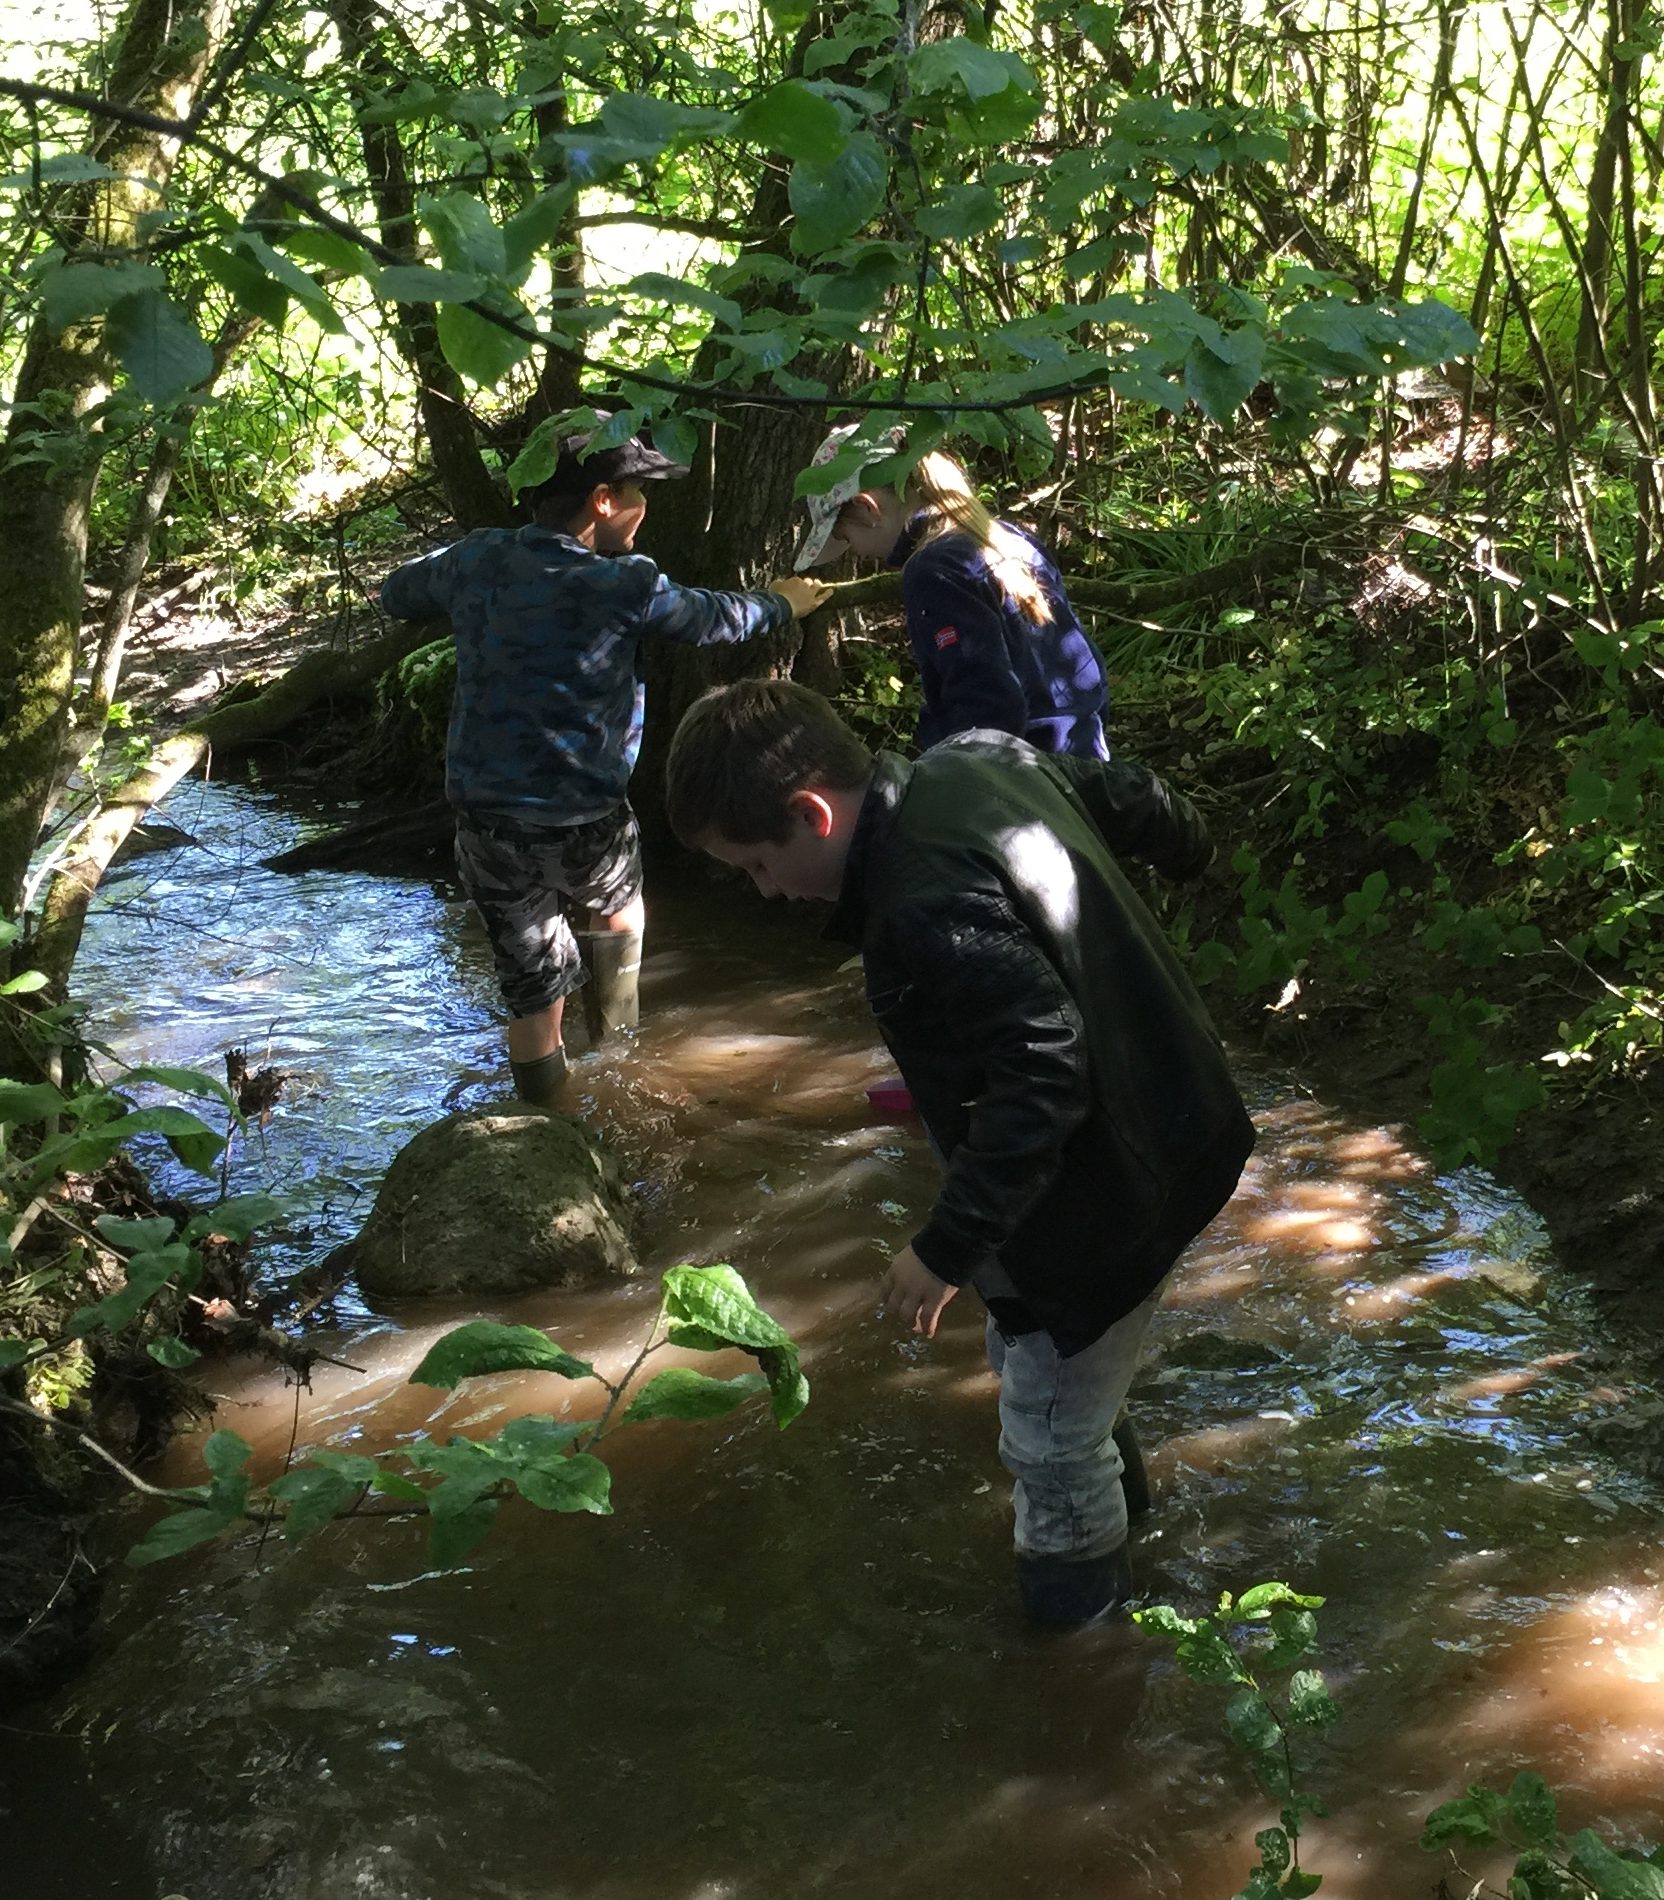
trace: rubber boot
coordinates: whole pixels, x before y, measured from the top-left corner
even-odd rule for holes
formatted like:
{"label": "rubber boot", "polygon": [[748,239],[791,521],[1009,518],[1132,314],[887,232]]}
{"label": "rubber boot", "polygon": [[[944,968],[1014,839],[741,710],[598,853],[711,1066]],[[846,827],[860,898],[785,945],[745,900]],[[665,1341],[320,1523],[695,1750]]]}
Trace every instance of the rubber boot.
{"label": "rubber boot", "polygon": [[1132,1522],[1146,1516],[1152,1508],[1152,1494],[1141,1450],[1130,1418],[1124,1410],[1117,1417],[1113,1430],[1113,1439],[1122,1460],[1121,1481],[1128,1520]]}
{"label": "rubber boot", "polygon": [[551,1053],[534,1061],[524,1063],[512,1061],[510,1065],[517,1097],[530,1106],[546,1110],[555,1110],[561,1106],[567,1075],[567,1059],[563,1048],[558,1048]]}
{"label": "rubber boot", "polygon": [[1134,1586],[1125,1542],[1103,1557],[1093,1558],[1018,1553],[1016,1561],[1020,1601],[1027,1620],[1038,1628],[1061,1631],[1093,1627],[1112,1619],[1131,1598]]}
{"label": "rubber boot", "polygon": [[597,1046],[623,1030],[635,1030],[639,1019],[639,979],[642,950],[642,933],[624,930],[592,932],[588,941],[589,980],[583,989],[586,1023],[592,1046]]}

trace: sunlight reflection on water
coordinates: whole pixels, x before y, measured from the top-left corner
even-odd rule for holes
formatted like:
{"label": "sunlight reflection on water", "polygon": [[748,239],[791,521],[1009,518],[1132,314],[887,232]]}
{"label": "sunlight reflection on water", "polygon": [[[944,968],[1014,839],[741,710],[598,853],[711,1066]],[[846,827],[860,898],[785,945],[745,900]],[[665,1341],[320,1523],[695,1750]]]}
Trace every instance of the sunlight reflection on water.
{"label": "sunlight reflection on water", "polygon": [[[642,1183],[648,1265],[731,1258],[803,1344],[815,1401],[787,1435],[752,1414],[706,1427],[642,1426],[614,1441],[618,1516],[583,1522],[512,1510],[466,1572],[427,1576],[412,1526],[346,1525],[295,1557],[245,1544],[198,1553],[117,1588],[98,1661],[48,1712],[78,1734],[104,1797],[133,1808],[168,1880],[194,1899],[474,1896],[518,1900],[762,1900],[779,1892],[936,1900],[1126,1900],[1234,1892],[1272,1815],[1222,1736],[1218,1707],[1130,1628],[1060,1647],[1026,1637],[1008,1602],[1008,1506],[973,1301],[957,1300],[934,1347],[873,1322],[875,1277],[929,1196],[933,1169],[916,1131],[873,1121],[862,1092],[886,1067],[842,958],[791,915],[721,890],[656,886],[643,1034],[626,1058],[578,1065],[591,1111]],[[1641,1403],[1579,1291],[1558,1281],[1530,1213],[1475,1171],[1438,1180],[1411,1148],[1280,1083],[1255,1082],[1262,1141],[1241,1195],[1176,1276],[1134,1397],[1160,1500],[1136,1550],[1144,1589],[1193,1610],[1267,1575],[1325,1594],[1323,1660],[1346,1712],[1314,1774],[1334,1818],[1313,1825],[1306,1857],[1338,1900],[1426,1893],[1439,1869],[1413,1845],[1422,1815],[1468,1780],[1533,1764],[1564,1786],[1573,1825],[1605,1816],[1657,1834],[1663,1709],[1658,1493],[1624,1467],[1611,1433]],[[123,1056],[215,1066],[233,1040],[295,1072],[301,1083],[238,1157],[233,1188],[273,1187],[292,1207],[265,1269],[274,1279],[355,1231],[384,1162],[471,1070],[464,1102],[501,1090],[488,954],[459,905],[427,884],[262,873],[252,860],[291,841],[297,821],[274,799],[235,788],[191,788],[169,810],[207,848],[141,865],[92,924],[79,980]],[[337,1349],[368,1375],[323,1366],[300,1406],[261,1369],[213,1366],[221,1415],[275,1472],[290,1443],[369,1447],[583,1404],[567,1382],[505,1374],[445,1395],[406,1384],[409,1367],[466,1306],[373,1310],[350,1299],[335,1314]],[[522,1300],[510,1314],[621,1370],[652,1309],[650,1286]],[[53,1887],[80,1850],[66,1834],[30,1893],[153,1895],[146,1882]],[[193,1476],[182,1445],[167,1476]]]}

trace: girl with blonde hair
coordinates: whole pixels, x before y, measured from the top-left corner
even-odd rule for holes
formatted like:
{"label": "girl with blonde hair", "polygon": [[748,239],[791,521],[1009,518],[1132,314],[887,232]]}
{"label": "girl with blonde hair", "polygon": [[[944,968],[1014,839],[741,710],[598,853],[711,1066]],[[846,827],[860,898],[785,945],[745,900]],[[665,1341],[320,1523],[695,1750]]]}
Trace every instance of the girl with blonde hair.
{"label": "girl with blonde hair", "polygon": [[921,751],[960,731],[991,728],[1019,736],[1043,751],[1107,759],[1107,692],[1103,660],[1074,613],[1056,565],[1040,542],[1015,524],[993,517],[977,496],[963,466],[940,450],[926,451],[900,485],[867,484],[867,474],[897,453],[904,432],[895,429],[868,441],[858,436],[859,425],[846,425],[829,435],[813,459],[823,466],[854,440],[869,451],[861,467],[822,494],[808,496],[811,525],[795,561],[798,570],[828,565],[846,553],[901,569],[908,636],[925,700],[916,736]]}

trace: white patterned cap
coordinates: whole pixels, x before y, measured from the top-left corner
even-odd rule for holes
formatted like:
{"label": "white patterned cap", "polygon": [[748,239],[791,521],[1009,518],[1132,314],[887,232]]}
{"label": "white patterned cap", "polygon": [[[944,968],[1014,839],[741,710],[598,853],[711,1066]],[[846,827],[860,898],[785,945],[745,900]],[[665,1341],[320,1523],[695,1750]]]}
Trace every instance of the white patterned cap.
{"label": "white patterned cap", "polygon": [[[794,570],[800,572],[822,564],[842,509],[862,491],[867,470],[904,446],[907,431],[899,425],[886,430],[866,444],[871,452],[865,461],[828,490],[805,497],[811,523],[794,557]],[[809,466],[816,467],[829,463],[857,434],[862,425],[854,423],[835,428],[816,450]]]}

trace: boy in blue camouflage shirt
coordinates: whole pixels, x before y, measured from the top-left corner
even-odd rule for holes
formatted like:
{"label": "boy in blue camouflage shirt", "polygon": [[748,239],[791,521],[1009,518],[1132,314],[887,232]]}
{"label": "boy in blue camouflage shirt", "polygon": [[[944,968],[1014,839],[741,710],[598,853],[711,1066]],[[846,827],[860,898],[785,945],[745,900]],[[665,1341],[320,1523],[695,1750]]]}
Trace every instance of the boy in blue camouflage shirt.
{"label": "boy in blue camouflage shirt", "polygon": [[520,529],[484,529],[393,572],[381,589],[381,605],[394,618],[449,618],[456,642],[457,682],[447,742],[446,789],[456,820],[460,880],[485,921],[509,1018],[506,1035],[517,1094],[539,1107],[558,1102],[566,1072],[562,1025],[565,998],[585,977],[568,912],[588,911],[596,1005],[590,1017],[606,1030],[634,1027],[644,914],[639,833],[626,789],[641,743],[644,697],[637,660],[640,641],[655,637],[692,645],[736,643],[773,631],[820,605],[831,589],[793,576],[752,594],[680,587],[632,547],[648,505],[642,483],[688,474],[638,437],[580,459],[590,437],[564,440],[553,475],[527,494],[533,521]]}

